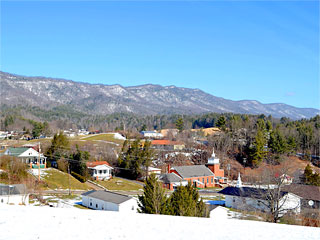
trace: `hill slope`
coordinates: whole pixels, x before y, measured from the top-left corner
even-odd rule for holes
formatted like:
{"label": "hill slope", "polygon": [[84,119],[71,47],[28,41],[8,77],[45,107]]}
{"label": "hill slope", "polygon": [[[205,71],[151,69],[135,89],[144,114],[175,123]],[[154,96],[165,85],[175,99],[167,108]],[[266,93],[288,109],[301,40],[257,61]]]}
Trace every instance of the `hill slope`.
{"label": "hill slope", "polygon": [[185,217],[158,215],[147,214],[123,213],[103,211],[57,208],[22,206],[12,206],[0,203],[1,221],[0,229],[2,230],[0,239],[22,240],[43,239],[49,240],[54,239],[75,239],[79,240],[92,239],[128,239],[132,240],[137,239],[169,239],[175,236],[175,239],[235,239],[240,240],[263,239],[287,239],[296,240],[307,239],[309,240],[318,239],[320,231],[318,228],[298,226],[241,220],[228,219],[221,214],[213,215],[213,219],[205,218]]}
{"label": "hill slope", "polygon": [[139,114],[169,114],[173,113],[186,114],[195,114],[209,112],[226,112],[273,115],[275,117],[288,117],[293,119],[308,118],[312,117],[319,113],[319,110],[310,108],[298,108],[288,105],[279,103],[267,104],[263,104],[257,101],[246,100],[238,101],[234,101],[214,96],[197,89],[182,88],[173,86],[164,86],[148,84],[139,86],[125,87],[118,85],[113,85],[93,84],[74,82],[69,80],[39,77],[28,77],[0,72],[0,103],[11,105],[18,104],[36,106],[48,109],[53,107],[66,105],[71,107],[76,110],[91,114],[109,114],[117,112],[129,112]]}

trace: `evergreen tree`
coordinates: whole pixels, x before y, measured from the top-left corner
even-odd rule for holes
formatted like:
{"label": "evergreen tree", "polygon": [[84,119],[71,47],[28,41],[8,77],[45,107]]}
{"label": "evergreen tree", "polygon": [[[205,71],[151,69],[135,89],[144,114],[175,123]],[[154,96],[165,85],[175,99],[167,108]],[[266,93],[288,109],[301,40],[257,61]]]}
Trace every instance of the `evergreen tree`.
{"label": "evergreen tree", "polygon": [[260,118],[257,122],[257,131],[253,145],[252,149],[251,147],[251,152],[249,160],[251,160],[251,164],[255,167],[259,166],[260,164],[265,158],[267,154],[267,151],[265,147],[267,146],[266,132],[265,128],[265,124],[264,120]]}
{"label": "evergreen tree", "polygon": [[226,125],[226,120],[225,116],[221,115],[223,116],[220,116],[216,124],[216,126],[223,130],[225,129]]}
{"label": "evergreen tree", "polygon": [[295,137],[291,136],[289,136],[287,140],[287,148],[289,153],[294,153],[295,151],[297,146]]}
{"label": "evergreen tree", "polygon": [[153,174],[147,178],[145,182],[144,190],[144,194],[138,197],[139,201],[138,203],[139,207],[139,212],[143,213],[156,214],[166,214],[167,212],[167,198],[165,194],[165,190],[162,187],[161,183],[157,181],[157,177]]}
{"label": "evergreen tree", "polygon": [[168,208],[169,214],[171,215],[184,216],[188,216],[203,217],[207,215],[206,207],[203,201],[199,199],[199,194],[197,190],[190,183],[186,186],[181,186],[177,187],[176,191],[174,191],[169,199]]}
{"label": "evergreen tree", "polygon": [[48,149],[46,155],[48,158],[49,162],[52,161],[57,161],[62,157],[68,157],[68,153],[70,149],[69,146],[70,144],[68,139],[63,133],[63,132],[58,133],[60,134],[55,134],[51,142],[51,146]]}
{"label": "evergreen tree", "polygon": [[80,150],[78,145],[76,145],[76,152],[70,155],[70,159],[75,160],[70,162],[70,166],[71,170],[72,171],[82,176],[86,176],[86,162],[89,160],[90,156],[89,152]]}
{"label": "evergreen tree", "polygon": [[287,150],[287,143],[284,137],[281,133],[277,127],[275,130],[271,132],[269,141],[268,142],[268,146],[271,150],[272,153],[277,154],[284,154]]}
{"label": "evergreen tree", "polygon": [[304,181],[307,185],[311,185],[320,186],[320,175],[317,173],[313,173],[313,171],[310,165],[308,164],[305,169],[304,172]]}
{"label": "evergreen tree", "polygon": [[176,121],[176,123],[175,124],[177,129],[181,132],[183,131],[184,127],[184,122],[182,118],[183,117],[179,117]]}
{"label": "evergreen tree", "polygon": [[151,161],[152,159],[153,153],[150,142],[146,141],[143,148],[141,145],[140,139],[138,139],[132,142],[126,141],[125,141],[123,145],[122,152],[119,157],[118,160],[118,166],[122,168],[121,173],[122,175],[135,179],[141,176],[142,174],[142,166],[146,166],[146,167],[150,166]]}

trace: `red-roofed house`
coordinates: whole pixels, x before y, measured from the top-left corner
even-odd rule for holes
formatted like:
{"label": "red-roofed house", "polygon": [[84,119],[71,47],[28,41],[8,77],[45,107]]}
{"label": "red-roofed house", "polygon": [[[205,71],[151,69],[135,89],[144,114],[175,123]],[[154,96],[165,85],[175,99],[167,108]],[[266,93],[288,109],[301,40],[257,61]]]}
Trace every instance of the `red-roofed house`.
{"label": "red-roofed house", "polygon": [[170,151],[177,150],[183,150],[185,147],[184,143],[176,141],[164,140],[155,140],[151,141],[152,148],[166,150]]}
{"label": "red-roofed house", "polygon": [[108,162],[104,161],[95,161],[93,162],[87,162],[86,165],[89,170],[91,176],[97,180],[107,180],[111,178],[112,176],[112,169],[113,169]]}

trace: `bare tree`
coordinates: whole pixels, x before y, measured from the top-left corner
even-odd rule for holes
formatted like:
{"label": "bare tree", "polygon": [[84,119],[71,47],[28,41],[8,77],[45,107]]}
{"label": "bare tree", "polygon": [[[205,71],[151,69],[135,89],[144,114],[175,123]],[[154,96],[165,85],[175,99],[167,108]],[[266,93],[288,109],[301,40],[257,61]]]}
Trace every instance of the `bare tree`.
{"label": "bare tree", "polygon": [[270,221],[277,223],[281,217],[290,212],[296,212],[300,207],[300,200],[291,199],[290,193],[282,191],[288,180],[289,165],[285,164],[280,167],[272,166],[267,166],[259,177],[253,178],[256,181],[252,184],[259,189],[257,198],[262,200],[258,202],[263,205],[265,210],[270,214]]}

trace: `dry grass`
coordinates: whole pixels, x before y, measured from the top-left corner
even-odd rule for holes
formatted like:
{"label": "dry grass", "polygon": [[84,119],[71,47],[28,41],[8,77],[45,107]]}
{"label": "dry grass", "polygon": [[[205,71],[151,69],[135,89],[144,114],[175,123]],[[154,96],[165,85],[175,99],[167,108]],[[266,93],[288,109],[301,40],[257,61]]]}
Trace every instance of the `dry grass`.
{"label": "dry grass", "polygon": [[113,190],[128,191],[137,191],[144,188],[142,186],[136,183],[131,181],[125,180],[121,178],[119,178],[115,177],[111,179],[106,181],[95,181],[109,190]]}

